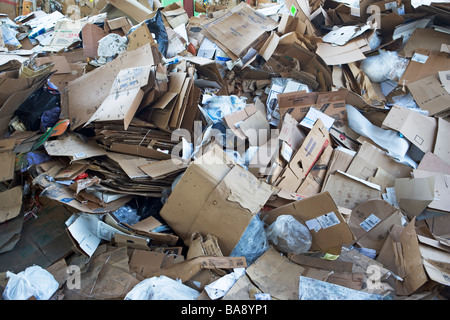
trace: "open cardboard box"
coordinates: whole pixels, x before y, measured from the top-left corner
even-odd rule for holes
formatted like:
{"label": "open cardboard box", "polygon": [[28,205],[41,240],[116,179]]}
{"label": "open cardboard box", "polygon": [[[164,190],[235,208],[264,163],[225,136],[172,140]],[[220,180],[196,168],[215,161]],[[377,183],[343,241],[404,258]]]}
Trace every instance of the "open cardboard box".
{"label": "open cardboard box", "polygon": [[201,156],[190,164],[183,175],[181,180],[177,183],[171,194],[161,210],[160,215],[166,222],[188,246],[191,241],[192,232],[210,233],[216,236],[224,255],[229,255],[236,245],[252,219],[264,205],[272,194],[272,186],[260,181],[251,173],[233,162],[220,147],[214,146],[211,150]]}

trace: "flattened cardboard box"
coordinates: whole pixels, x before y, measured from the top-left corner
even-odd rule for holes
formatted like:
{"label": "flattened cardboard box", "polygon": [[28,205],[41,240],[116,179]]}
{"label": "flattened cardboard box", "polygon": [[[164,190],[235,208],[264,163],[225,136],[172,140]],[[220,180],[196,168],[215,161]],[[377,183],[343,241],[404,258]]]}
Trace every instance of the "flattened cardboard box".
{"label": "flattened cardboard box", "polygon": [[410,109],[394,105],[388,113],[382,124],[385,127],[399,132],[404,135],[407,139],[425,153],[434,149],[437,131],[437,119],[433,117],[428,117]]}
{"label": "flattened cardboard box", "polygon": [[336,202],[338,206],[350,209],[354,209],[358,205],[363,202],[370,199],[381,199],[381,190],[380,186],[362,179],[356,177],[338,170],[329,176],[327,181],[323,189],[324,191],[328,191]]}
{"label": "flattened cardboard box", "polygon": [[298,300],[298,278],[306,270],[303,267],[294,263],[287,258],[283,256],[272,247],[270,247],[265,253],[246,269],[246,274],[251,280],[262,292],[269,293],[274,298],[282,300]]}
{"label": "flattened cardboard box", "polygon": [[222,15],[212,20],[209,20],[202,24],[204,34],[211,40],[214,41],[234,60],[244,55],[247,49],[259,43],[269,36],[267,32],[275,29],[278,23],[267,17],[258,13],[245,3],[240,4],[228,10]]}
{"label": "flattened cardboard box", "polygon": [[342,246],[350,244],[355,241],[355,236],[344,219],[329,192],[323,192],[319,194],[277,208],[265,213],[266,220],[266,224],[270,225],[275,221],[278,216],[287,214],[292,216],[307,227],[310,231],[313,239],[310,251],[320,251],[338,255],[342,251]]}
{"label": "flattened cardboard box", "polygon": [[86,122],[85,126],[94,121],[123,121],[124,126],[124,130],[127,130],[129,125],[137,110],[144,96],[144,92],[141,88],[148,84],[151,66],[146,66],[142,67],[129,68],[121,70],[116,77],[110,91],[110,93],[87,122]]}
{"label": "flattened cardboard box", "polygon": [[132,51],[125,51],[112,61],[68,83],[68,98],[70,125],[72,131],[87,122],[110,93],[111,88],[114,82],[116,77],[122,69],[151,65],[154,61],[150,44],[147,44]]}
{"label": "flattened cardboard box", "polygon": [[450,70],[450,59],[448,59],[449,54],[445,52],[434,51],[421,48],[417,48],[406,69],[399,81],[400,84],[404,85],[408,85],[414,82],[432,75],[438,73],[438,71],[446,70]]}
{"label": "flattened cardboard box", "polygon": [[[438,116],[443,113],[448,112],[450,101],[450,96],[446,90],[442,86],[439,80],[437,72],[431,74],[427,76],[414,81],[409,82],[407,86],[408,89],[414,98],[419,107],[423,109],[428,111],[430,116]],[[447,66],[448,69],[450,66]]]}
{"label": "flattened cardboard box", "polygon": [[224,255],[229,255],[237,244],[254,215],[258,213],[272,194],[272,186],[260,181],[248,171],[230,161],[222,149],[216,146],[212,150],[200,157],[190,164],[182,178],[177,184],[161,210],[160,215],[182,240],[189,246],[193,232],[210,233],[216,236]]}
{"label": "flattened cardboard box", "polygon": [[402,221],[402,216],[401,211],[382,199],[374,199],[372,200],[368,200],[360,204],[353,209],[348,223],[356,238],[356,242],[362,247],[380,251],[386,239],[393,224],[401,225]]}
{"label": "flattened cardboard box", "polygon": [[409,177],[412,170],[412,167],[396,162],[392,157],[388,156],[386,152],[369,142],[364,141],[345,172],[358,178],[366,180],[369,178],[374,176],[378,168],[382,168],[389,173],[396,177],[400,178]]}

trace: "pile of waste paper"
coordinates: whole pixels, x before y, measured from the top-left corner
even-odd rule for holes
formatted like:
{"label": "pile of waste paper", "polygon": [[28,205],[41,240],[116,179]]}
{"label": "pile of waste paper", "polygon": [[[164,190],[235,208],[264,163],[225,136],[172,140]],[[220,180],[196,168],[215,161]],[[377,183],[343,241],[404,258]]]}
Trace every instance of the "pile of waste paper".
{"label": "pile of waste paper", "polygon": [[450,296],[450,108],[450,3],[413,0],[329,0],[169,1],[117,0],[63,1],[0,1],[0,292],[3,300],[447,300]]}

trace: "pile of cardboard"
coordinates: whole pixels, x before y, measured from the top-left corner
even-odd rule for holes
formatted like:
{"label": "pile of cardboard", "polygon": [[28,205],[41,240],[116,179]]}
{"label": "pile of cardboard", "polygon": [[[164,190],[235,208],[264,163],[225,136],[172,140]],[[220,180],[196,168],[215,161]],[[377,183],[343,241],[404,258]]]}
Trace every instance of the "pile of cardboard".
{"label": "pile of cardboard", "polygon": [[[193,2],[196,15],[186,12],[186,3],[178,2],[163,6],[159,1],[90,1],[38,2],[38,7],[17,16],[6,10],[1,17],[0,50],[0,156],[3,160],[0,177],[0,289],[6,290],[9,272],[18,273],[36,264],[50,272],[60,285],[51,299],[84,300],[131,299],[148,278],[172,279],[194,292],[197,300],[361,300],[448,299],[450,256],[450,157],[448,145],[450,100],[450,6],[445,3],[424,4],[406,0],[392,2],[368,0],[357,2],[290,0],[274,2]],[[310,242],[306,251],[286,249],[267,237],[268,227],[275,227],[283,216],[290,215],[304,226]],[[291,235],[289,230],[278,236],[287,243]],[[148,299],[158,299],[161,295],[148,293]]]}

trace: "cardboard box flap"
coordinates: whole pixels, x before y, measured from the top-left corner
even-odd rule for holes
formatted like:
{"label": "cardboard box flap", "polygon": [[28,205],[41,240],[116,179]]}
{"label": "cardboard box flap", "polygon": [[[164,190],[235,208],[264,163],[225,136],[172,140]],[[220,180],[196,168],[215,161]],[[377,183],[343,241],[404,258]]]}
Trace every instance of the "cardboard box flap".
{"label": "cardboard box flap", "polygon": [[268,225],[274,222],[278,216],[285,214],[292,215],[310,230],[313,240],[310,251],[321,251],[333,254],[339,254],[343,245],[355,242],[355,236],[343,218],[329,192],[323,192],[321,193],[280,207],[272,210],[266,214],[267,220],[265,220]]}

